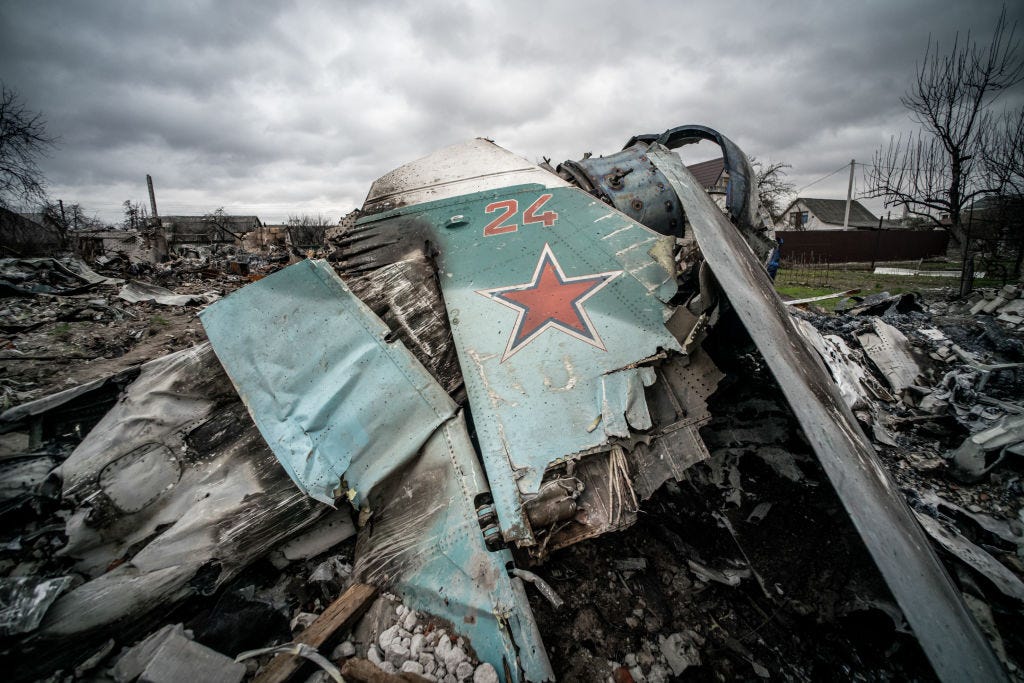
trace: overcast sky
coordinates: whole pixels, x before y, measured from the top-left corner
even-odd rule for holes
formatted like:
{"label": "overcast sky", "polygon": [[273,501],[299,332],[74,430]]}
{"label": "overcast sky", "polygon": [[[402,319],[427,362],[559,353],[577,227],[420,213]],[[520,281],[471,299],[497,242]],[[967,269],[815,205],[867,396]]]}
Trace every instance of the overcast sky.
{"label": "overcast sky", "polygon": [[[734,140],[748,155],[791,164],[790,178],[799,188],[855,159],[867,162],[877,147],[911,124],[899,101],[931,34],[942,46],[969,30],[987,40],[1001,8],[1001,2],[669,2],[337,2],[52,2],[3,0],[0,10],[0,79],[45,117],[61,143],[42,164],[52,197],[81,203],[87,211],[117,221],[123,200],[146,201],[145,174],[153,174],[160,213],[203,214],[222,206],[231,213],[255,213],[268,222],[283,221],[289,214],[320,212],[337,217],[361,205],[371,182],[390,169],[449,144],[482,135],[532,160],[579,159],[584,152],[613,153],[633,134],[656,132],[684,123],[708,124]],[[848,174],[844,170],[800,193],[804,196],[844,198]],[[1016,0],[1008,9],[1024,25],[1024,3]],[[687,161],[709,157],[701,145]],[[1020,88],[1005,100],[1024,100]]]}

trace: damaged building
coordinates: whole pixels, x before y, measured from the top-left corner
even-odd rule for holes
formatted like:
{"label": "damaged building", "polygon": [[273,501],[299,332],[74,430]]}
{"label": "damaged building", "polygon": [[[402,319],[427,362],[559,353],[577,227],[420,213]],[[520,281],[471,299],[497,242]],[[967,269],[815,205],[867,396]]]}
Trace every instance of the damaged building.
{"label": "damaged building", "polygon": [[[1019,679],[1022,524],[1017,456],[1024,455],[1016,288],[969,302],[927,302],[911,294],[845,301],[835,316],[782,302],[764,270],[776,240],[758,207],[749,160],[730,139],[704,126],[679,126],[661,134],[635,135],[616,153],[538,166],[483,138],[452,146],[395,169],[372,184],[363,207],[328,236],[324,259],[251,261],[262,273],[232,272],[211,283],[209,269],[162,266],[128,282],[69,263],[7,265],[9,363],[33,363],[23,341],[64,315],[105,321],[114,330],[159,311],[202,312],[191,333],[105,359],[87,381],[37,396],[15,372],[0,426],[5,446],[3,654],[18,680],[372,680],[505,681],[864,677],[975,680]],[[720,146],[726,191],[717,204],[674,151],[704,139]]]}

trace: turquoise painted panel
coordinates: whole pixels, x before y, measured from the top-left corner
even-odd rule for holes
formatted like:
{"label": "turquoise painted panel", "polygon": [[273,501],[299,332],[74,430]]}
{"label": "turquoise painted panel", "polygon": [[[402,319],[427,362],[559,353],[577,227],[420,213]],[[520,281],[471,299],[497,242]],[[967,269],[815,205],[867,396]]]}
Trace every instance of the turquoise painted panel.
{"label": "turquoise painted panel", "polygon": [[239,290],[203,311],[200,317],[212,344],[263,436],[294,481],[306,494],[331,505],[346,493],[358,508],[367,490],[387,474],[412,459],[429,436],[455,412],[455,404],[417,360],[400,342],[387,342],[388,328],[349,290],[325,261],[303,261]]}
{"label": "turquoise painted panel", "polygon": [[475,512],[475,499],[488,488],[462,418],[443,389],[399,341],[388,342],[388,329],[349,289],[323,261],[303,261],[240,290],[203,312],[202,320],[214,349],[268,444],[299,487],[313,497],[331,505],[347,485],[353,502],[372,521],[361,530],[355,572],[359,579],[400,592],[409,606],[450,620],[459,633],[468,637],[481,660],[513,673],[514,680],[546,681],[554,678],[520,579],[510,578],[506,567],[514,561],[509,551],[488,552]]}
{"label": "turquoise painted panel", "polygon": [[674,272],[657,255],[668,254],[664,238],[578,189],[525,185],[428,203],[365,219],[361,225],[412,214],[429,226],[437,242],[439,278],[455,339],[483,459],[504,538],[527,544],[533,539],[521,509],[521,495],[537,492],[547,466],[572,454],[601,445],[624,430],[624,417],[607,414],[602,377],[664,349],[682,350],[663,324],[671,309],[664,303],[675,291]]}
{"label": "turquoise painted panel", "polygon": [[425,445],[421,457],[402,471],[399,485],[371,493],[370,502],[374,512],[372,527],[360,539],[355,574],[361,579],[385,586],[387,577],[396,577],[395,589],[408,605],[448,619],[459,634],[468,636],[480,659],[491,663],[501,673],[506,667],[513,672],[513,680],[543,681],[553,679],[545,650],[520,579],[510,578],[506,568],[514,563],[510,551],[489,552],[485,546],[473,503],[476,494],[483,491],[481,469],[461,414],[444,425]]}

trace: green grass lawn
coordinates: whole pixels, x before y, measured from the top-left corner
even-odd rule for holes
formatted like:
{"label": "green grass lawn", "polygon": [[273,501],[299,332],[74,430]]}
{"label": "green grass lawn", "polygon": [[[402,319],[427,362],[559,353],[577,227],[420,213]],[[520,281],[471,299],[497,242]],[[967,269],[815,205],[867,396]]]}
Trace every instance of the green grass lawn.
{"label": "green grass lawn", "polygon": [[[939,278],[923,276],[876,275],[866,268],[862,270],[836,268],[825,270],[821,268],[783,268],[779,270],[775,283],[776,291],[785,298],[798,299],[835,293],[858,288],[862,297],[886,291],[892,294],[916,292],[925,296],[944,297],[959,287],[959,278]],[[975,288],[1002,286],[1001,279],[975,281]],[[833,299],[814,304],[831,311],[840,299]]]}
{"label": "green grass lawn", "polygon": [[[941,277],[893,275],[877,275],[873,273],[872,264],[867,262],[859,263],[831,264],[784,261],[775,279],[775,289],[786,299],[802,299],[856,289],[860,290],[858,296],[867,296],[885,291],[891,294],[915,292],[931,299],[945,299],[959,289],[959,277]],[[974,284],[975,289],[1003,287],[1005,275],[1012,271],[1014,265],[1011,261],[988,258],[978,260],[977,270],[986,272],[986,279],[976,278]],[[959,272],[960,263],[948,258],[895,262],[876,262],[875,266],[922,271],[942,270]],[[830,311],[834,309],[840,299],[833,299],[814,304]]]}

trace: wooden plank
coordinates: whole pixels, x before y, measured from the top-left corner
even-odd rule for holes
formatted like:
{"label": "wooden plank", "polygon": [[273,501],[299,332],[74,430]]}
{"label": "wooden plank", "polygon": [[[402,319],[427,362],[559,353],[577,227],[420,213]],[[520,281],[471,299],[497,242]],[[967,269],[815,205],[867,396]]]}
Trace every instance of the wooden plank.
{"label": "wooden plank", "polygon": [[[350,627],[367,611],[377,593],[377,589],[373,586],[365,584],[355,584],[330,605],[315,621],[295,638],[293,642],[305,644],[318,649],[329,644],[333,636]],[[263,668],[254,680],[254,683],[283,683],[291,678],[307,663],[305,659],[286,654],[278,654]],[[329,652],[320,651],[324,656],[328,656]]]}
{"label": "wooden plank", "polygon": [[800,299],[784,301],[783,303],[788,306],[799,305],[852,295],[860,292],[860,289],[853,289],[831,294]]}

